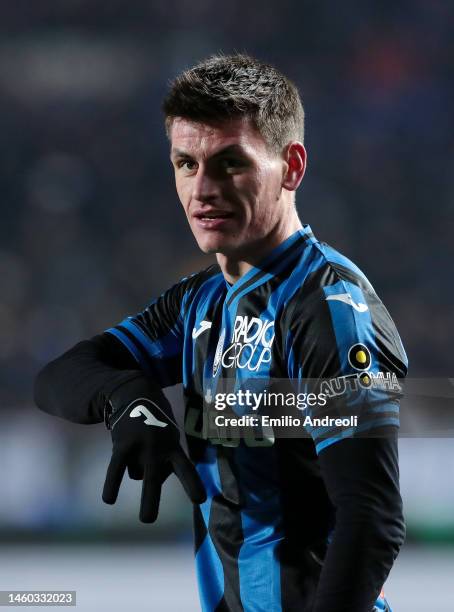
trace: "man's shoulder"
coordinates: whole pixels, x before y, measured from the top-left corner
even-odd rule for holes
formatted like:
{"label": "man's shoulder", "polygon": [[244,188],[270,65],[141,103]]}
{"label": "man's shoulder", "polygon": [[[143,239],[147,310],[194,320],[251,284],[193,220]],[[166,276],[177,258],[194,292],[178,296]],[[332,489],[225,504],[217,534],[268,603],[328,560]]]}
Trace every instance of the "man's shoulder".
{"label": "man's shoulder", "polygon": [[337,278],[351,282],[368,291],[374,291],[371,283],[366,275],[360,267],[348,257],[337,250],[325,242],[321,242],[319,245],[319,249],[321,252],[327,266]]}
{"label": "man's shoulder", "polygon": [[318,242],[313,245],[314,250],[306,267],[306,273],[301,270],[301,276],[294,284],[297,289],[289,300],[281,318],[282,324],[290,338],[297,338],[305,347],[309,354],[313,351],[330,354],[333,346],[341,347],[344,353],[357,344],[372,346],[376,348],[377,354],[381,351],[387,354],[397,356],[401,364],[406,364],[407,359],[395,324],[386,308],[362,270],[350,259],[327,244]]}
{"label": "man's shoulder", "polygon": [[304,303],[324,300],[327,293],[347,285],[356,287],[361,291],[375,296],[374,288],[365,274],[351,259],[326,243],[317,241],[312,244],[310,252],[303,255],[288,281],[288,291],[292,293],[291,303]]}
{"label": "man's shoulder", "polygon": [[[328,312],[335,303],[342,303],[346,306],[340,314],[343,319],[348,319],[357,314],[383,307],[382,303],[364,272],[348,257],[326,243],[317,241],[312,244],[310,252],[301,258],[292,275],[288,280],[285,306],[283,312],[282,323],[291,326],[299,326],[301,322],[316,319],[325,319]],[[353,308],[354,312],[348,310]]]}

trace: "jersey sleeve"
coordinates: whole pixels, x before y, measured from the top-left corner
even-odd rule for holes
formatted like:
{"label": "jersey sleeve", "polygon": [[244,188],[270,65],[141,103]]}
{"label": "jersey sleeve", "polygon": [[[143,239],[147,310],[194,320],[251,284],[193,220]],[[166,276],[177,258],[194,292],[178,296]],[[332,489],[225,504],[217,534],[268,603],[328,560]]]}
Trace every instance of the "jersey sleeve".
{"label": "jersey sleeve", "polygon": [[288,377],[297,381],[298,391],[319,392],[321,398],[315,405],[306,409],[306,414],[309,418],[306,427],[314,441],[317,453],[344,438],[383,434],[399,427],[399,400],[402,394],[402,381],[407,371],[407,358],[396,328],[388,312],[369,284],[359,284],[350,280],[336,278],[332,284],[320,287],[305,299],[302,295],[295,305],[287,337]]}
{"label": "jersey sleeve", "polygon": [[149,303],[144,310],[133,316],[128,316],[117,325],[106,330],[105,333],[113,336],[125,346],[144,372],[162,387],[173,385],[182,381],[182,360],[184,337],[184,321],[186,309],[196,287],[198,274],[194,274],[181,280],[160,296]]}

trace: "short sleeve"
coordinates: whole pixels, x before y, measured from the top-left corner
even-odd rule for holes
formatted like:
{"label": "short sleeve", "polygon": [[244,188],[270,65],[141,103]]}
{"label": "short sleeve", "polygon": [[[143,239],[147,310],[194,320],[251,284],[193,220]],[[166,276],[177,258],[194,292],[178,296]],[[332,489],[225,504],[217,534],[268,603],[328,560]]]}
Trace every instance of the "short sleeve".
{"label": "short sleeve", "polygon": [[347,437],[377,435],[399,427],[399,400],[402,394],[402,380],[407,372],[407,358],[396,327],[387,310],[370,285],[360,285],[344,279],[339,279],[332,284],[319,288],[305,299],[303,295],[294,308],[287,338],[288,372],[289,378],[298,381],[299,390],[321,393],[321,400],[306,410],[306,427],[314,441],[317,453]]}

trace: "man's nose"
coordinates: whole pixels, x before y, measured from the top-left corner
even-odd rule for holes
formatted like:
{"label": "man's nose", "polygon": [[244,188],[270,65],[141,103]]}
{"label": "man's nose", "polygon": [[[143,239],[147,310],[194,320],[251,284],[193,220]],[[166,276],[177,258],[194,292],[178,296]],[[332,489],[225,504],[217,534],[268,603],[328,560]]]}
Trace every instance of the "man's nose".
{"label": "man's nose", "polygon": [[193,199],[202,202],[211,201],[217,197],[218,193],[218,187],[215,178],[209,174],[206,168],[200,165],[194,178],[192,194]]}

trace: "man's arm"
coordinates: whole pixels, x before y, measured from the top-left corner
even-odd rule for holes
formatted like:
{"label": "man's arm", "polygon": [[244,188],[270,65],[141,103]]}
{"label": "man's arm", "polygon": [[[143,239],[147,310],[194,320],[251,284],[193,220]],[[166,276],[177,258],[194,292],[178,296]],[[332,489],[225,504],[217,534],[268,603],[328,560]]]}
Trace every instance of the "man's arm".
{"label": "man's arm", "polygon": [[[302,288],[300,298],[296,300],[290,329],[293,351],[289,364],[289,376],[311,386],[323,384],[328,402],[310,410],[312,417],[357,417],[357,426],[312,427],[310,433],[313,438],[327,492],[336,510],[336,519],[321,575],[314,612],[370,612],[397,555],[405,534],[399,485],[397,434],[399,423],[399,393],[372,385],[375,375],[396,383],[407,374],[407,359],[398,334],[389,314],[369,284],[358,273],[329,266],[323,279],[324,286],[306,295]],[[352,303],[364,305],[357,311],[351,303],[339,300],[339,296],[350,296]]]}
{"label": "man's arm", "polygon": [[336,522],[332,540],[329,545],[320,578],[314,612],[367,612],[371,611],[404,540],[405,530],[399,484],[397,433],[389,433],[384,437],[350,438],[327,447],[318,456],[328,494],[336,510]]}
{"label": "man's arm", "polygon": [[39,373],[35,380],[34,397],[36,405],[44,411],[76,423],[87,424],[98,423],[104,421],[104,407],[102,399],[102,390],[108,390],[140,375],[139,365],[126,348],[112,335],[105,333],[91,339],[80,342],[62,355],[45,366]]}

